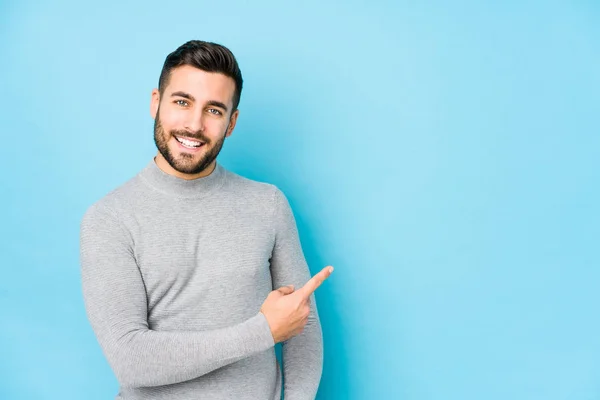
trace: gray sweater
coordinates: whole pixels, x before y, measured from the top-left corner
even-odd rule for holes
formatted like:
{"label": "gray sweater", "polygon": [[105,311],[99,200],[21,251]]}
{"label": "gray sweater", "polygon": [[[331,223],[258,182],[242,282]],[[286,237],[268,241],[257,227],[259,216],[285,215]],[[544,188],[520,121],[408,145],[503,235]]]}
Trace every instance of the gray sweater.
{"label": "gray sweater", "polygon": [[209,176],[193,180],[184,180],[165,173],[152,160],[142,171],[95,203],[86,211],[81,224],[81,265],[83,293],[87,314],[100,345],[120,384],[118,399],[228,399],[279,400],[283,383],[285,400],[314,399],[321,378],[323,357],[322,334],[314,294],[311,299],[311,315],[303,332],[282,344],[283,376],[275,355],[273,338],[267,321],[259,310],[270,291],[281,286],[292,284],[299,289],[311,276],[302,251],[293,214],[285,195],[276,186],[249,180],[225,169],[219,163]]}

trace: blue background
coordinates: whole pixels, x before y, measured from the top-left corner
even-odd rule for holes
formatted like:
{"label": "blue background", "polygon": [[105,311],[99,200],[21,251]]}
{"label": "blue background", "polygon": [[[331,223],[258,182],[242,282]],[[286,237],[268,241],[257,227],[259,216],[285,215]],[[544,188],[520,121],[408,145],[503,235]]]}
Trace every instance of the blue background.
{"label": "blue background", "polygon": [[117,383],[96,342],[83,308],[78,261],[79,221],[89,205],[137,173],[155,153],[148,102],[166,55],[188,39],[212,40],[228,46],[238,58],[245,80],[239,124],[218,158],[226,167],[251,178],[276,184],[287,194],[295,211],[306,256],[313,274],[329,263],[337,269],[317,293],[325,340],[325,365],[318,399],[391,399],[424,400],[506,399],[581,400],[600,399],[600,212],[599,112],[600,96],[600,4],[593,1],[424,2],[406,1],[305,1],[149,2],[136,0],[110,4],[69,1],[0,2],[0,122],[3,145],[1,155],[0,399],[111,399],[117,394]]}

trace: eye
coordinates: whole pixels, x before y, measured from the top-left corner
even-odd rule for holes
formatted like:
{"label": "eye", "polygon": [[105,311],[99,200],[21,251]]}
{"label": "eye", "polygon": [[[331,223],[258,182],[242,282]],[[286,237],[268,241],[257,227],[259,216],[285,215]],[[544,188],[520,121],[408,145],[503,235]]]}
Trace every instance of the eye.
{"label": "eye", "polygon": [[208,108],[208,112],[213,114],[216,115],[220,115],[222,114],[221,111],[218,110],[213,108],[210,108],[209,110]]}
{"label": "eye", "polygon": [[184,107],[189,105],[189,103],[187,101],[179,99],[180,100],[175,100],[175,103],[181,106],[185,106]]}

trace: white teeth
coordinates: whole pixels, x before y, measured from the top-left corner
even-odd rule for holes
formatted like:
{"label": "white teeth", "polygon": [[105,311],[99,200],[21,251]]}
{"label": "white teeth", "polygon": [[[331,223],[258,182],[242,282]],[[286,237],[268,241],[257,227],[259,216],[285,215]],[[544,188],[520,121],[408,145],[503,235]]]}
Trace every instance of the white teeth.
{"label": "white teeth", "polygon": [[184,145],[188,147],[195,147],[193,148],[200,147],[202,144],[202,142],[200,142],[189,140],[182,138],[176,137],[176,141],[177,140]]}

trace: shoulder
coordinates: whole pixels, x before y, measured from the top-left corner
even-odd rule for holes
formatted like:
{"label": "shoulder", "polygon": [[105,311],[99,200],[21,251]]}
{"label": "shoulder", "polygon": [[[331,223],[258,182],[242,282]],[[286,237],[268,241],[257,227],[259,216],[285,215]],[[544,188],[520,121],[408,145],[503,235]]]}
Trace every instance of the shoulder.
{"label": "shoulder", "polygon": [[136,196],[141,189],[138,174],[112,190],[88,206],[82,218],[82,224],[109,219],[116,221],[120,219],[119,215],[126,211],[128,206],[131,202],[132,196]]}
{"label": "shoulder", "polygon": [[276,203],[286,196],[281,189],[274,184],[266,182],[251,179],[240,175],[231,171],[226,170],[227,179],[226,180],[225,190],[234,192],[248,200],[261,200],[267,202]]}
{"label": "shoulder", "polygon": [[283,190],[274,184],[250,179],[230,171],[227,171],[226,185],[224,185],[225,195],[230,199],[235,199],[234,202],[241,208],[256,210],[263,215],[268,215],[269,219],[274,216],[282,215],[287,216],[292,213],[291,207],[287,197]]}

